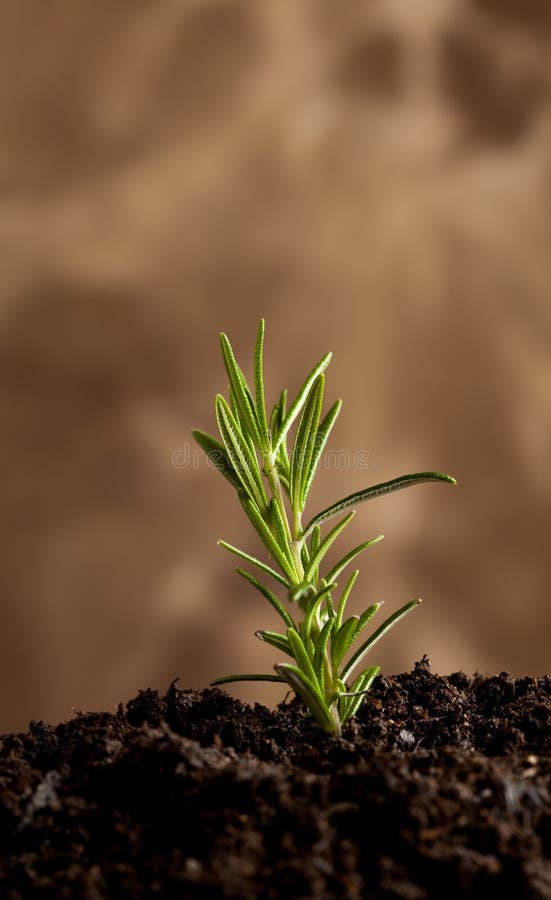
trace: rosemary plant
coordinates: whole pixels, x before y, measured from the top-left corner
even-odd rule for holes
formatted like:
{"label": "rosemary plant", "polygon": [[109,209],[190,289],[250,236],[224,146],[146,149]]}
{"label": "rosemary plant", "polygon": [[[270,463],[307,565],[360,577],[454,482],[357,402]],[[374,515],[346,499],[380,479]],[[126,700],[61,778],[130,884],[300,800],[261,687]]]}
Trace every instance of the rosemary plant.
{"label": "rosemary plant", "polygon": [[[340,589],[341,575],[360,553],[383,538],[382,534],[351,549],[327,571],[321,572],[326,554],[356,513],[352,506],[418,483],[433,481],[456,483],[451,476],[435,472],[415,473],[362,489],[330,505],[303,524],[303,517],[312,482],[326,444],[342,405],[338,399],[322,418],[325,372],[332,355],[328,352],[309,373],[292,404],[288,404],[285,389],[267,418],[263,373],[264,320],[260,320],[254,357],[254,394],[250,388],[225,334],[221,334],[221,348],[229,383],[229,403],[221,394],[215,397],[215,411],[221,441],[196,428],[192,434],[223,476],[233,485],[244,510],[271,559],[271,565],[222,540],[218,544],[257,569],[285,591],[285,603],[257,576],[240,567],[237,572],[273,606],[284,624],[282,631],[258,630],[256,636],[292,660],[275,664],[275,674],[230,675],[213,680],[212,685],[241,681],[273,681],[289,684],[324,731],[340,734],[343,725],[356,714],[381,667],[372,665],[356,673],[370,649],[397,623],[422,601],[415,598],[396,611],[354,649],[368,622],[376,615],[382,603],[373,603],[360,615],[345,616],[347,603],[360,570],[354,570]],[[337,517],[337,523],[323,535],[322,526]]]}

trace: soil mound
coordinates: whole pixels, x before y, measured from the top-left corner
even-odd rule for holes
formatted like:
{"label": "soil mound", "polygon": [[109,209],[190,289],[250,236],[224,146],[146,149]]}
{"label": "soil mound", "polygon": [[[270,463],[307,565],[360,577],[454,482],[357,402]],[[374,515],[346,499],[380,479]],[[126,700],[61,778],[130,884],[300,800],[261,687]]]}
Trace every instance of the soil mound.
{"label": "soil mound", "polygon": [[443,677],[432,674],[426,657],[410,673],[377,679],[358,716],[340,738],[323,735],[295,700],[274,710],[247,706],[216,689],[180,690],[174,682],[164,696],[146,689],[115,713],[81,714],[55,727],[32,721],[29,732],[0,738],[0,896],[9,900],[24,898],[211,898],[399,898],[415,900],[491,897],[544,900],[551,897],[551,678],[469,677],[461,673]]}

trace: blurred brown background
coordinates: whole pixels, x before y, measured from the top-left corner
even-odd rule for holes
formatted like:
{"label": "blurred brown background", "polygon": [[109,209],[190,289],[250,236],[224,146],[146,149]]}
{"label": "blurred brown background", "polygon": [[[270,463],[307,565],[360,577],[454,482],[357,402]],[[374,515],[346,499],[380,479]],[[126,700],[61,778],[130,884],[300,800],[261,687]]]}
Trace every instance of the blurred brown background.
{"label": "blurred brown background", "polygon": [[[331,444],[344,461],[319,475],[311,512],[345,493],[413,470],[438,469],[456,474],[461,486],[424,485],[360,508],[345,546],[384,531],[387,539],[364,556],[355,607],[385,598],[387,613],[415,595],[426,604],[379,646],[373,658],[391,672],[407,668],[426,651],[436,670],[549,672],[551,464],[551,9],[547,0],[348,0],[118,0],[4,0],[0,14],[0,150],[1,592],[1,729],[24,728],[30,718],[66,719],[74,708],[110,708],[147,685],[164,689],[176,675],[186,687],[232,671],[269,671],[275,656],[252,633],[274,624],[269,607],[232,572],[234,561],[214,544],[220,536],[256,552],[258,546],[228,485],[195,456],[190,427],[214,428],[212,397],[226,386],[216,335],[227,330],[248,372],[258,317],[267,319],[266,368],[270,400],[286,383],[291,389],[327,348],[334,351],[327,396],[346,402]],[[283,696],[279,688],[248,685],[235,693],[271,703]],[[344,464],[360,451],[368,464]]]}

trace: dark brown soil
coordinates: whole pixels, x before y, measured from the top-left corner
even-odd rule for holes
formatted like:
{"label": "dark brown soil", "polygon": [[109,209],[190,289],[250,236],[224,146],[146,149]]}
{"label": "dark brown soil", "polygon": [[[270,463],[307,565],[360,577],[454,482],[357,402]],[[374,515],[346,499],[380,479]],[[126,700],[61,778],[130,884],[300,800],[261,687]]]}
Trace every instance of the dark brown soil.
{"label": "dark brown soil", "polygon": [[27,734],[4,736],[0,742],[0,896],[3,900],[26,898],[235,898],[394,898],[417,900],[465,898],[551,898],[551,678],[435,676],[424,659],[410,674],[378,678],[359,715],[341,739],[323,736],[295,701],[272,711],[257,705],[252,709],[218,690],[181,690],[173,683],[164,697],[148,689],[115,713],[83,714],[55,727],[33,721]]}

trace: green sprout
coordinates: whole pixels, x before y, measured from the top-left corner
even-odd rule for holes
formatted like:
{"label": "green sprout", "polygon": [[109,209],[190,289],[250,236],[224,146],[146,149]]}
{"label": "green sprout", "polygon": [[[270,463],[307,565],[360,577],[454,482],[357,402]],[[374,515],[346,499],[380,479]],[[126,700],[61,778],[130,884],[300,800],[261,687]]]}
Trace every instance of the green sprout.
{"label": "green sprout", "polygon": [[[329,549],[354,516],[357,504],[421,482],[438,481],[456,484],[454,477],[436,472],[424,472],[407,475],[357,491],[316,514],[303,526],[302,519],[316,470],[342,404],[338,399],[322,418],[325,371],[333,354],[327,353],[309,373],[292,404],[288,404],[285,389],[267,419],[263,373],[264,320],[260,320],[254,357],[254,396],[236,359],[227,336],[221,333],[221,348],[229,383],[229,402],[219,393],[214,402],[221,442],[198,428],[192,434],[218,470],[235,488],[242,506],[270,557],[273,566],[222,540],[219,545],[254,566],[285,589],[288,608],[271,589],[250,572],[238,567],[236,571],[272,605],[285,625],[284,631],[257,630],[256,636],[293,660],[274,664],[275,674],[229,675],[212,681],[213,686],[240,681],[266,681],[287,683],[302,700],[313,717],[324,731],[340,735],[343,725],[356,714],[380,669],[379,665],[366,668],[349,681],[372,647],[397,623],[422,601],[413,599],[391,615],[349,655],[352,648],[382,603],[373,603],[360,615],[345,616],[347,602],[360,570],[354,570],[338,594],[340,575],[361,552],[382,539],[383,534],[357,545],[322,575],[320,568]],[[341,518],[324,536],[322,525],[336,517]]]}

